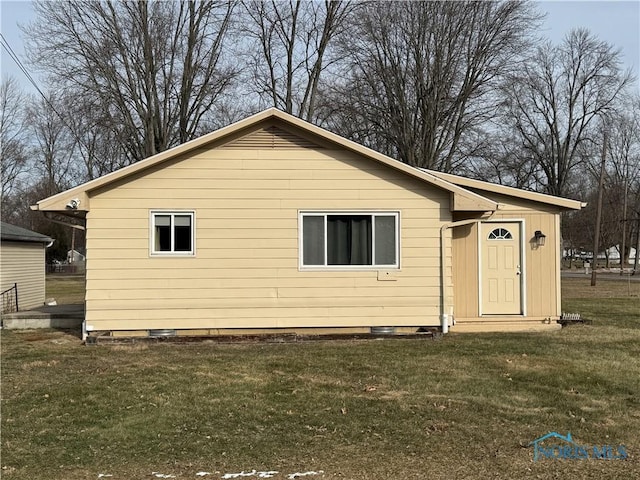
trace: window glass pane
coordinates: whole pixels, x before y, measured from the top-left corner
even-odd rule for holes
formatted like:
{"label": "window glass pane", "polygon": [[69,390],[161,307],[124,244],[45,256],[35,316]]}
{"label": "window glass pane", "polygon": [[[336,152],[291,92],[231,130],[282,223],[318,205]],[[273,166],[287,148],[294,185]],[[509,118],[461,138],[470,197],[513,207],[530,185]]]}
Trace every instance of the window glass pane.
{"label": "window glass pane", "polygon": [[324,216],[303,216],[303,265],[325,265],[324,254]]}
{"label": "window glass pane", "polygon": [[192,214],[187,214],[158,213],[153,215],[153,240],[154,252],[193,252],[193,235]]}
{"label": "window glass pane", "polygon": [[175,215],[174,219],[176,227],[177,226],[182,226],[182,227],[186,226],[190,227],[191,225],[191,216],[189,215]]}
{"label": "window glass pane", "polygon": [[370,215],[329,215],[327,218],[327,265],[372,265],[372,223]]}
{"label": "window glass pane", "polygon": [[396,225],[395,227],[396,220],[395,216],[375,216],[375,263],[378,265],[396,265]]}
{"label": "window glass pane", "polygon": [[156,223],[155,230],[155,251],[171,251],[171,226],[163,226]]}
{"label": "window glass pane", "polygon": [[490,240],[508,240],[513,239],[512,234],[506,229],[501,228],[497,228],[495,229],[489,233],[488,238]]}
{"label": "window glass pane", "polygon": [[169,215],[156,215],[154,216],[155,226],[159,227],[160,226],[170,226],[171,222],[171,216]]}
{"label": "window glass pane", "polygon": [[179,252],[188,252],[192,250],[192,240],[191,215],[174,215],[174,251]]}
{"label": "window glass pane", "polygon": [[179,252],[188,252],[192,250],[191,231],[191,226],[175,226],[175,247],[174,251]]}

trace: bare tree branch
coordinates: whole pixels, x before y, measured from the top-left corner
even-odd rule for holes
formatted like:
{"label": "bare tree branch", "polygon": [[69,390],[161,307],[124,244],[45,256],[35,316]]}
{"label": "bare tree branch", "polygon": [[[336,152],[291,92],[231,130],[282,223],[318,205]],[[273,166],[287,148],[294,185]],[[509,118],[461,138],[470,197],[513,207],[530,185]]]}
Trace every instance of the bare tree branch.
{"label": "bare tree branch", "polygon": [[202,124],[210,119],[220,98],[237,75],[237,65],[223,61],[223,53],[235,3],[231,1],[193,0],[188,2],[164,1],[134,1],[105,0],[88,2],[35,2],[38,19],[29,29],[29,51],[33,61],[50,74],[56,86],[75,94],[79,100],[87,98],[92,107],[101,110],[102,126],[110,129],[126,150],[131,161],[137,161],[198,136]]}
{"label": "bare tree branch", "polygon": [[243,32],[252,41],[248,46],[252,52],[249,56],[249,67],[253,75],[252,79],[258,94],[272,105],[309,121],[315,121],[319,94],[323,75],[330,64],[335,61],[335,55],[331,48],[332,43],[346,25],[347,20],[357,5],[343,0],[329,1],[272,0],[268,1],[252,0],[244,2],[245,13],[249,21]]}
{"label": "bare tree branch", "polygon": [[504,89],[506,122],[516,129],[525,151],[537,164],[542,175],[539,180],[545,192],[556,195],[566,195],[571,175],[584,157],[578,153],[592,135],[595,119],[611,110],[620,95],[632,80],[631,72],[622,72],[620,53],[607,43],[599,40],[584,29],[577,29],[570,32],[561,45],[554,46],[549,43],[540,46],[520,71],[514,71]]}
{"label": "bare tree branch", "polygon": [[5,217],[4,210],[8,197],[14,193],[20,181],[20,177],[24,175],[28,169],[27,156],[27,128],[24,109],[25,97],[14,79],[9,77],[2,80],[0,84],[0,159],[2,183],[0,201],[3,208],[3,217]]}
{"label": "bare tree branch", "polygon": [[446,171],[456,170],[468,152],[474,150],[473,140],[478,136],[471,133],[495,115],[497,99],[492,93],[499,81],[515,64],[529,44],[529,36],[539,19],[529,3],[513,0],[502,2],[370,2],[358,16],[359,20],[344,43],[344,49],[350,52],[348,67],[344,70],[348,77],[338,95],[343,104],[337,113],[351,119],[347,122],[340,120],[334,127],[347,136],[365,139],[368,145],[382,146],[384,152],[412,165]]}

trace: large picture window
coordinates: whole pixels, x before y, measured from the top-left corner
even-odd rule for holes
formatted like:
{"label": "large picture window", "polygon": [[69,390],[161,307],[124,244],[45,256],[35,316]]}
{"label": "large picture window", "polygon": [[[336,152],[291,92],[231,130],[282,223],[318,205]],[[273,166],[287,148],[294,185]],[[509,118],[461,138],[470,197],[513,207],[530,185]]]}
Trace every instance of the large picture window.
{"label": "large picture window", "polygon": [[394,212],[374,213],[326,213],[306,212],[301,214],[301,250],[301,267],[335,267],[364,266],[390,268],[398,268],[398,214]]}
{"label": "large picture window", "polygon": [[193,212],[162,212],[156,211],[151,213],[151,253],[154,255],[194,255],[194,216]]}

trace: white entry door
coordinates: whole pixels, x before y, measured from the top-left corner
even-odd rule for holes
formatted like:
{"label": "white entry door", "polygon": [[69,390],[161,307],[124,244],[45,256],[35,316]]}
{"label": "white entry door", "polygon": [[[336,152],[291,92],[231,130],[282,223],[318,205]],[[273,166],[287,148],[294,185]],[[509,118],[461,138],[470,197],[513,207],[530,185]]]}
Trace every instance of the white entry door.
{"label": "white entry door", "polygon": [[482,293],[481,306],[483,315],[522,315],[521,292],[522,282],[521,257],[522,259],[520,222],[511,222],[497,223],[491,222],[482,224],[481,233],[481,277]]}

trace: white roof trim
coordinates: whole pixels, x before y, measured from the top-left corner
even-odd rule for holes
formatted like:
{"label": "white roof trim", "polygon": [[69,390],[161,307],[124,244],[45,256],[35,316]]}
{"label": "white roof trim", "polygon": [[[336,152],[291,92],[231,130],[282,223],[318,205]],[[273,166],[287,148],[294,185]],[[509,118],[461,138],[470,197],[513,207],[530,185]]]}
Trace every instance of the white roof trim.
{"label": "white roof trim", "polygon": [[419,169],[442,179],[463,187],[472,188],[524,199],[545,204],[576,210],[586,207],[587,203],[565,198],[525,190],[516,188],[473,179],[456,175],[439,172],[426,169]]}

